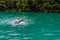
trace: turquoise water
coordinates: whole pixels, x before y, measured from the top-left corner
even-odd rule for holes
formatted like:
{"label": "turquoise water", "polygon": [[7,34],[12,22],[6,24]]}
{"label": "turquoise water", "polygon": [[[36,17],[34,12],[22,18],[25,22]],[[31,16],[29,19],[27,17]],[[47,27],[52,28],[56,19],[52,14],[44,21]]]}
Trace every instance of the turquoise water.
{"label": "turquoise water", "polygon": [[[37,12],[39,13],[35,12],[19,12],[21,13],[17,12],[0,12],[0,40],[60,40],[60,14],[58,13],[45,13]],[[19,25],[18,24],[15,28],[12,24],[14,23],[12,22],[16,20],[20,20],[23,19],[27,21],[26,25],[25,25],[23,29],[23,26]]]}

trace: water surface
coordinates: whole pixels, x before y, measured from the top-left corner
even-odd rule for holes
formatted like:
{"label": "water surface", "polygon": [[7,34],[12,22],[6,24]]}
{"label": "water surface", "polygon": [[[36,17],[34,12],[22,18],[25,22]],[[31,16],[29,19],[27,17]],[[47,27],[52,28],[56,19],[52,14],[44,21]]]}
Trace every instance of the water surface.
{"label": "water surface", "polygon": [[[60,40],[60,14],[58,13],[48,13],[34,12],[0,12],[0,40]],[[27,22],[24,28],[23,29],[21,25],[19,25],[15,27],[12,25],[13,21],[18,20],[20,20],[23,19],[27,21]]]}

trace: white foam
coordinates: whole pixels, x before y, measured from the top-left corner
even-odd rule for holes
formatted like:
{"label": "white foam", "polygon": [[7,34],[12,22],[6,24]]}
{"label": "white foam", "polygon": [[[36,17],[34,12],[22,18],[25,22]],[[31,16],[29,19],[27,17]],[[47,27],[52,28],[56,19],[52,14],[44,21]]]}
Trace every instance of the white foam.
{"label": "white foam", "polygon": [[20,21],[18,20],[14,20],[10,21],[10,22],[13,27],[15,27],[20,24],[16,24],[14,23]]}
{"label": "white foam", "polygon": [[27,22],[22,21],[22,22],[15,24],[15,22],[18,22],[22,19],[23,19],[23,18],[18,18],[19,19],[13,18],[14,19],[11,18],[9,19],[7,19],[1,20],[0,25],[4,26],[9,25],[14,26],[12,27],[16,27],[22,25],[24,26],[33,24],[34,22],[30,19],[26,19],[24,18],[25,21]]}
{"label": "white foam", "polygon": [[22,25],[26,25],[26,22],[23,21],[18,24]]}

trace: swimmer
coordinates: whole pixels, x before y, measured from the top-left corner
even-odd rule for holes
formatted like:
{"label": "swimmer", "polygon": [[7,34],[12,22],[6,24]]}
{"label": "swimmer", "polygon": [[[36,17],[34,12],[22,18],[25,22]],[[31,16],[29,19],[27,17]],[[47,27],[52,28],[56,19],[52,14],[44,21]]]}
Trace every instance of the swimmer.
{"label": "swimmer", "polygon": [[24,30],[26,22],[25,20],[20,20],[15,22],[14,23],[14,27],[15,27],[20,24],[23,28]]}
{"label": "swimmer", "polygon": [[19,24],[21,22],[27,22],[24,20],[20,20],[20,21],[13,23],[15,24]]}

